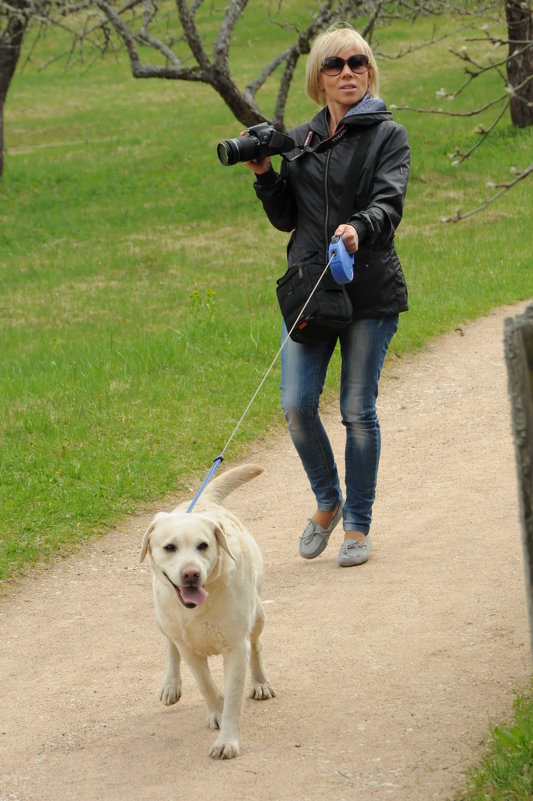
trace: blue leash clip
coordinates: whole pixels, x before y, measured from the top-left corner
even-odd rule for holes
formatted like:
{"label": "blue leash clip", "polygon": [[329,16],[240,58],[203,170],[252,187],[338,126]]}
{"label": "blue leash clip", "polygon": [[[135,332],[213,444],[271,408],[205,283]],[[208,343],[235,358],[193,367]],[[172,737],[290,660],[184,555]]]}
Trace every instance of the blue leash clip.
{"label": "blue leash clip", "polygon": [[341,237],[337,236],[333,236],[329,247],[330,269],[336,283],[341,284],[349,283],[353,280],[354,274],[354,255],[347,252]]}

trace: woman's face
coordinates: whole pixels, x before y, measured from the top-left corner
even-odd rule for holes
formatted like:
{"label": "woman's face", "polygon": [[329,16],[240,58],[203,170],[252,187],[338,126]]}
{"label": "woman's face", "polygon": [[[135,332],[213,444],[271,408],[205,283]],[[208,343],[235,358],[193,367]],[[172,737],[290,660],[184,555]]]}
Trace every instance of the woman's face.
{"label": "woman's face", "polygon": [[[365,72],[353,72],[346,62],[341,71],[336,75],[329,75],[321,71],[319,78],[319,85],[324,91],[327,105],[343,106],[347,110],[361,100],[367,92],[370,80],[370,67]],[[340,57],[345,60],[354,55],[358,55],[358,51],[354,46],[341,52]]]}

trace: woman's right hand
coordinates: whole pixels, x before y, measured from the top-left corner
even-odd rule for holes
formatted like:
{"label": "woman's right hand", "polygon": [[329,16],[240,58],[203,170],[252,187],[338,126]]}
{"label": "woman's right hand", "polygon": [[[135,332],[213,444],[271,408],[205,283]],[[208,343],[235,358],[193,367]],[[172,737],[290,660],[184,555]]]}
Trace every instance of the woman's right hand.
{"label": "woman's right hand", "polygon": [[[271,157],[267,156],[261,159],[254,159],[249,161],[241,162],[246,166],[253,172],[257,175],[263,174],[269,171],[271,167]],[[240,133],[240,137],[245,136],[247,132],[245,130]]]}
{"label": "woman's right hand", "polygon": [[265,157],[264,159],[258,160],[252,160],[247,162],[243,162],[243,164],[253,171],[256,175],[260,175],[265,173],[269,171],[271,167],[271,157]]}

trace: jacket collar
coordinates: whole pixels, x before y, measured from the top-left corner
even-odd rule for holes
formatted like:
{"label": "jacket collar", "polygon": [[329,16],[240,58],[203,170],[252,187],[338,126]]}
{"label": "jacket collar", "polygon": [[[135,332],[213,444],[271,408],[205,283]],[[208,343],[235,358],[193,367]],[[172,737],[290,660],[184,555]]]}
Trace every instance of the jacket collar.
{"label": "jacket collar", "polygon": [[[367,93],[363,99],[358,103],[351,107],[339,124],[339,127],[344,124],[349,125],[363,125],[370,124],[387,119],[391,119],[392,115],[387,110],[385,102],[380,97],[373,97]],[[323,138],[329,137],[329,112],[327,106],[319,111],[312,119],[309,124],[311,129]]]}

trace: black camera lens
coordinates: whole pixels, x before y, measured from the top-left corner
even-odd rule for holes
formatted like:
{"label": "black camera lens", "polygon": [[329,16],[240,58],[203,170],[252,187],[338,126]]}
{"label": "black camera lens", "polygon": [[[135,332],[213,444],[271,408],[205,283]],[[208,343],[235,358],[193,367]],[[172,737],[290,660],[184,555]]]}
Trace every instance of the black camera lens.
{"label": "black camera lens", "polygon": [[220,163],[225,166],[235,165],[238,162],[248,161],[257,157],[259,153],[259,146],[256,139],[247,135],[239,138],[224,140],[217,145],[217,153]]}
{"label": "black camera lens", "polygon": [[220,163],[225,166],[233,165],[238,162],[238,150],[235,145],[234,140],[224,140],[217,145],[217,153]]}

